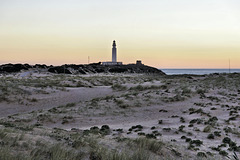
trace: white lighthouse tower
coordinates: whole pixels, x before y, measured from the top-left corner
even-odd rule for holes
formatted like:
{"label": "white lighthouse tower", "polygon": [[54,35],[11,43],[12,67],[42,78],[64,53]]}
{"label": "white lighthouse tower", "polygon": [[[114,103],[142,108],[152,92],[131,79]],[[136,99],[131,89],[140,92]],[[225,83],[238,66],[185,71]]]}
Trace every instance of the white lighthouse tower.
{"label": "white lighthouse tower", "polygon": [[117,52],[116,43],[114,39],[113,43],[112,47],[113,45],[112,52],[112,62],[117,62]]}
{"label": "white lighthouse tower", "polygon": [[112,61],[102,62],[102,65],[122,65],[122,62],[117,62],[117,53],[116,42],[114,39],[112,46]]}

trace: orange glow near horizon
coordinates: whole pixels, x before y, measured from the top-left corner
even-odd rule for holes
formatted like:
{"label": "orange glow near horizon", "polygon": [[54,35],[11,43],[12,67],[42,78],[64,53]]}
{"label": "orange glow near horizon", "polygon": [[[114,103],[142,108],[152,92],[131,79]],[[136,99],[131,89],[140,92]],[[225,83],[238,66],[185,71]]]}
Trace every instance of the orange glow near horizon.
{"label": "orange glow near horizon", "polygon": [[240,12],[238,8],[240,7],[240,2],[233,0],[219,0],[195,2],[188,0],[170,2],[166,0],[157,2],[152,0],[148,1],[138,0],[115,2],[104,0],[100,2],[96,0],[89,2],[73,0],[70,3],[63,0],[58,0],[35,2],[28,0],[21,2],[16,0],[0,2],[0,64],[13,63],[20,63],[56,65],[67,64],[87,64],[89,55],[91,63],[106,61],[111,61],[111,49],[112,41],[116,39],[117,45],[117,59],[125,64],[134,63],[138,60],[142,60],[143,64],[160,68],[228,68],[231,60],[231,68],[240,68]]}

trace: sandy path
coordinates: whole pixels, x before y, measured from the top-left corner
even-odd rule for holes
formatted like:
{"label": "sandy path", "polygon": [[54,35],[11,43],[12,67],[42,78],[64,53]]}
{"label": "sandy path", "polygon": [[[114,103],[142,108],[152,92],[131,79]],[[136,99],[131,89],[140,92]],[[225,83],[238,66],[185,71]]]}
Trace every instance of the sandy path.
{"label": "sandy path", "polygon": [[[163,120],[163,125],[162,123],[161,127],[177,127],[181,124],[179,120],[179,116],[178,118],[171,118],[171,116],[177,115],[181,115],[182,111],[186,110],[191,106],[192,106],[194,102],[198,100],[198,98],[197,97],[193,97],[181,102],[169,103],[164,103],[160,105],[155,105],[132,108],[132,111],[128,111],[130,112],[123,118],[122,114],[117,115],[99,116],[89,117],[81,116],[77,119],[75,123],[66,124],[62,125],[60,124],[56,124],[55,125],[50,127],[59,127],[64,129],[69,130],[72,128],[77,128],[81,130],[88,129],[94,126],[96,126],[101,127],[101,126],[106,124],[110,126],[111,128],[116,129],[121,128],[125,130],[127,130],[132,126],[140,124],[146,127],[151,127],[157,125],[158,125],[158,120]],[[169,111],[166,113],[158,111],[161,109]],[[187,123],[188,122],[188,118],[186,118]],[[126,112],[128,112],[127,109]]]}
{"label": "sandy path", "polygon": [[14,103],[0,103],[0,117],[4,117],[10,115],[21,113],[25,113],[41,109],[48,109],[62,105],[65,105],[69,103],[78,103],[78,102],[90,100],[94,98],[102,97],[113,94],[111,87],[108,87],[104,86],[104,87],[84,88],[68,88],[68,91],[61,91],[54,93],[49,94],[51,95],[38,95],[32,96],[37,98],[39,100],[36,102],[32,102],[31,104],[27,105],[22,105]]}

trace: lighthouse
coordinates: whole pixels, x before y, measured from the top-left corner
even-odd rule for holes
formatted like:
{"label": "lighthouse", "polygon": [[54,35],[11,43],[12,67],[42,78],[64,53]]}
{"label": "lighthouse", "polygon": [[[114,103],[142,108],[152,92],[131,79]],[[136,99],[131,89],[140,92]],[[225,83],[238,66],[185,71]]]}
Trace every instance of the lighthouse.
{"label": "lighthouse", "polygon": [[117,53],[116,42],[114,39],[112,46],[112,61],[102,62],[102,65],[122,65],[122,62],[117,62]]}
{"label": "lighthouse", "polygon": [[112,62],[117,62],[117,52],[116,43],[114,39],[112,47]]}

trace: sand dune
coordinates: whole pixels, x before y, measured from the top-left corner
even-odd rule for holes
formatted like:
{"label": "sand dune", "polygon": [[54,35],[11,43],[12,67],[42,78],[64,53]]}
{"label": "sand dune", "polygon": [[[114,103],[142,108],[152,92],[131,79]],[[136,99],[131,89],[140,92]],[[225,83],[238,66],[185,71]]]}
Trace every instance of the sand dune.
{"label": "sand dune", "polygon": [[[239,74],[216,74],[204,76],[164,76],[132,74],[118,74],[83,76],[67,76],[50,74],[36,78],[37,74],[29,77],[10,77],[2,76],[2,86],[9,85],[7,89],[3,87],[0,106],[1,124],[1,133],[6,133],[8,139],[25,135],[21,140],[17,140],[3,146],[10,148],[3,153],[13,157],[25,152],[27,157],[38,157],[36,150],[43,155],[47,156],[46,149],[52,153],[66,158],[68,154],[61,150],[72,153],[73,159],[106,159],[106,157],[117,157],[121,159],[225,159],[239,156],[240,148],[239,140],[240,136],[239,115],[240,105]],[[29,146],[24,149],[20,149],[23,143]],[[63,152],[57,154],[54,147]],[[1,140],[5,142],[6,138],[0,136]],[[81,153],[81,158],[76,157]],[[36,145],[38,141],[42,145]],[[16,86],[10,83],[15,82]],[[2,95],[8,93],[6,97]],[[9,153],[14,150],[14,154]]]}

